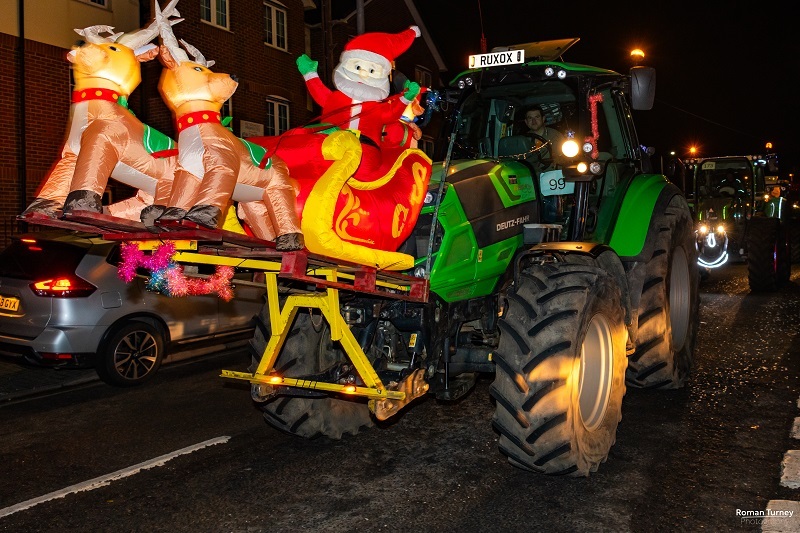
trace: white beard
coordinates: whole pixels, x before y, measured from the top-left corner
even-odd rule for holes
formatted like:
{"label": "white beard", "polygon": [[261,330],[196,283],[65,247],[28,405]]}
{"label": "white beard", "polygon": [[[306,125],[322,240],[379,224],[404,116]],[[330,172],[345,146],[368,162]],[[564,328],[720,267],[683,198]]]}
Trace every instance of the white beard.
{"label": "white beard", "polygon": [[346,72],[340,64],[334,72],[334,84],[337,89],[352,99],[362,102],[369,101],[377,101],[385,99],[389,94],[390,84],[388,78],[379,80],[353,81],[346,73]]}

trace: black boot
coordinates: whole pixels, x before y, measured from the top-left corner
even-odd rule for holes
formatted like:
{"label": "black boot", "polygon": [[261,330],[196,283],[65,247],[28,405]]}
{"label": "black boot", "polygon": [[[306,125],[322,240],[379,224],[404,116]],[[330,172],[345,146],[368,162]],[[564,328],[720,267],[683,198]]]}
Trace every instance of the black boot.
{"label": "black boot", "polygon": [[287,233],[277,237],[275,241],[275,249],[279,251],[291,251],[302,250],[304,247],[304,241],[302,233]]}
{"label": "black boot", "polygon": [[145,226],[147,228],[151,230],[157,228],[155,221],[166,211],[166,206],[160,205],[148,205],[143,208],[140,214],[140,220]]}
{"label": "black boot", "polygon": [[53,200],[37,198],[22,212],[22,216],[34,213],[44,215],[50,218],[56,219],[58,216],[58,212],[61,206]]}
{"label": "black boot", "polygon": [[190,208],[184,218],[184,219],[205,227],[212,229],[217,229],[220,221],[222,220],[222,211],[217,207],[209,205],[197,205]]}
{"label": "black boot", "polygon": [[175,207],[167,207],[163,212],[156,220],[156,225],[163,224],[167,224],[180,221],[184,218],[187,212],[184,209]]}
{"label": "black boot", "polygon": [[90,211],[99,213],[103,212],[101,195],[88,190],[77,190],[69,193],[64,203],[63,211],[65,215],[72,211]]}

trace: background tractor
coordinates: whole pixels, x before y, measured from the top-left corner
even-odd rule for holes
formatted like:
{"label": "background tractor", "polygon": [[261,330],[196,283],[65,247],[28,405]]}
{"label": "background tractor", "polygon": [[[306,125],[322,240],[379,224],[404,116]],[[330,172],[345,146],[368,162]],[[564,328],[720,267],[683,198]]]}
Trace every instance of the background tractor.
{"label": "background tractor", "polygon": [[791,257],[790,226],[793,210],[787,198],[788,190],[778,179],[778,161],[774,153],[763,156],[736,156],[710,157],[690,161],[693,194],[691,198],[696,220],[696,239],[698,250],[698,263],[705,273],[726,263],[729,259],[735,261],[747,261],[751,291],[775,290],[789,280]]}

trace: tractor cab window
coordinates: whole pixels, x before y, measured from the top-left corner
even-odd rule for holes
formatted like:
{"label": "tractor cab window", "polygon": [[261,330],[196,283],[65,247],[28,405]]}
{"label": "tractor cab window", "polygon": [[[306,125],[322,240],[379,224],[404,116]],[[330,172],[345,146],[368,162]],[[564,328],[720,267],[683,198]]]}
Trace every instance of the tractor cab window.
{"label": "tractor cab window", "polygon": [[722,197],[739,198],[746,196],[747,183],[751,178],[751,166],[745,159],[740,162],[726,162],[714,161],[704,162],[698,172],[698,195],[702,198],[718,198]]}
{"label": "tractor cab window", "polygon": [[552,80],[544,82],[509,85],[497,87],[485,87],[470,94],[461,107],[461,113],[457,126],[454,147],[454,158],[495,158],[527,160],[537,144],[525,123],[525,113],[535,106],[542,108],[546,126],[559,131],[565,135],[576,128],[577,106],[575,92],[566,81]]}

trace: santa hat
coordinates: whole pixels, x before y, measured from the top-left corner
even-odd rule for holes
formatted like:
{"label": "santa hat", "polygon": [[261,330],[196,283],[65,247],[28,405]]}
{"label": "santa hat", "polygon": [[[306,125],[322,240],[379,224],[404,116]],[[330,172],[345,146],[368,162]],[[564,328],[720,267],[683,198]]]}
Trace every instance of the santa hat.
{"label": "santa hat", "polygon": [[421,33],[417,26],[412,26],[399,33],[393,34],[377,32],[365,33],[355,37],[346,44],[340,58],[341,63],[352,58],[365,59],[383,65],[388,73],[392,68],[395,58],[407,50],[411,45],[416,37],[420,37]]}

